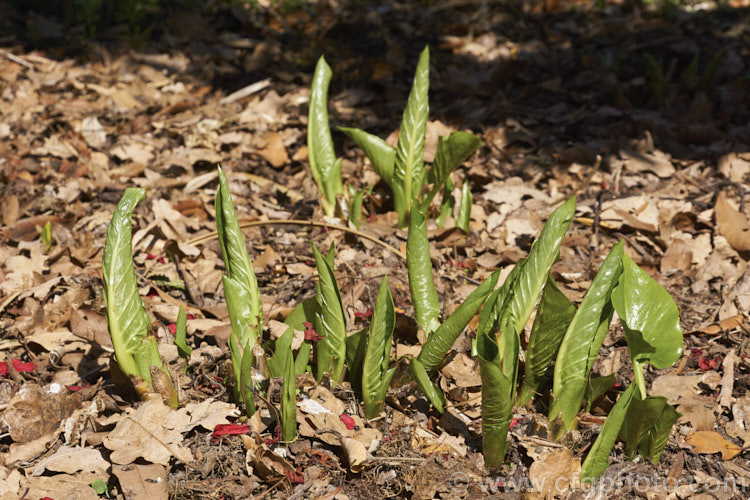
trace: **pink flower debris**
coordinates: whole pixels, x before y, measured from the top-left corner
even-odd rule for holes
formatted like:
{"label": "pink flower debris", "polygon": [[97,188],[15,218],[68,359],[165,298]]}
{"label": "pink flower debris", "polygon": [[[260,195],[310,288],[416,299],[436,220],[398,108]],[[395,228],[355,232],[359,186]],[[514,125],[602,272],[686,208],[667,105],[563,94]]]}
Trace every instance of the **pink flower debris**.
{"label": "pink flower debris", "polygon": [[371,317],[373,313],[372,314],[372,310],[368,307],[366,311],[364,312],[356,312],[355,311],[354,316],[360,318],[364,318]]}
{"label": "pink flower debris", "polygon": [[339,418],[344,423],[348,430],[353,430],[356,426],[356,424],[354,420],[350,415],[346,414],[341,414]]}
{"label": "pink flower debris", "polygon": [[211,436],[214,440],[224,436],[231,435],[238,435],[245,434],[249,433],[250,429],[247,423],[241,424],[217,424]]}
{"label": "pink flower debris", "polygon": [[324,338],[324,336],[318,335],[313,328],[312,324],[309,322],[302,322],[306,329],[304,333],[304,339],[311,342],[315,343]]}
{"label": "pink flower debris", "polygon": [[[30,372],[36,369],[36,365],[32,362],[23,362],[17,359],[12,359],[11,361],[14,369],[18,372]],[[0,362],[0,376],[5,377],[9,371],[8,367],[7,362]]]}

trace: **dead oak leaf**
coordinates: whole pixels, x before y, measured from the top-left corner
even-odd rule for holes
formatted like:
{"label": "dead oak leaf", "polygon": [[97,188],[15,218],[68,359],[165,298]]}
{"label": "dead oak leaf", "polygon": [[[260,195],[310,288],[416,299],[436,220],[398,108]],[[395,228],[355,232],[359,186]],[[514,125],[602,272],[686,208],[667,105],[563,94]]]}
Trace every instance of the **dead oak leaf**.
{"label": "dead oak leaf", "polygon": [[686,444],[693,445],[695,453],[706,454],[711,454],[721,452],[722,456],[722,460],[729,460],[733,458],[742,451],[741,447],[727,440],[718,433],[713,431],[700,431],[698,432],[692,432],[687,435],[685,439]]}
{"label": "dead oak leaf", "polygon": [[141,457],[152,463],[167,465],[172,455],[187,464],[193,460],[190,450],[180,445],[183,439],[179,429],[174,424],[172,420],[176,414],[162,402],[161,398],[153,398],[143,403],[140,407],[118,423],[114,430],[104,438],[103,443],[106,448],[113,451],[110,458],[113,463],[124,465],[129,464]]}

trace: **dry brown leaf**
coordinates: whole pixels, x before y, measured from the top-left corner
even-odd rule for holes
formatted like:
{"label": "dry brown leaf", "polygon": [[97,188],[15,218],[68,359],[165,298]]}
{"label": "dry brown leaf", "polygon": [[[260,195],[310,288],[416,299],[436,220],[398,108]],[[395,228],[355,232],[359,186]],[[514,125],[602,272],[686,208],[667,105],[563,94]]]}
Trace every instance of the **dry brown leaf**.
{"label": "dry brown leaf", "polygon": [[695,394],[689,397],[681,399],[677,411],[683,415],[679,420],[680,423],[689,423],[694,431],[706,431],[713,430],[716,422],[716,416],[714,412],[716,405],[715,398]]}
{"label": "dry brown leaf", "polygon": [[706,454],[711,454],[721,452],[722,456],[722,460],[730,460],[742,452],[742,448],[727,440],[715,431],[700,431],[698,432],[692,432],[687,435],[685,439],[686,444],[693,445],[695,453]]}
{"label": "dry brown leaf", "polygon": [[666,397],[669,404],[674,404],[679,403],[681,399],[686,398],[688,399],[696,394],[698,384],[702,382],[701,375],[678,375],[668,374],[657,377],[652,383],[652,389],[653,393]]}
{"label": "dry brown leaf", "polygon": [[272,131],[265,135],[266,146],[263,148],[256,151],[273,166],[278,168],[286,164],[289,160],[288,154],[284,145],[282,137],[278,132]]}
{"label": "dry brown leaf", "polygon": [[118,479],[122,489],[122,492],[126,500],[149,499],[160,500],[169,498],[169,490],[166,470],[164,466],[157,464],[133,464],[129,465],[114,465],[112,472]]}
{"label": "dry brown leaf", "polygon": [[[12,440],[17,443],[26,443],[37,439],[56,430],[59,426],[61,421],[71,415],[81,404],[81,398],[80,394],[63,389],[58,392],[52,392],[48,389],[43,389],[35,384],[26,383],[11,400],[2,417],[9,430]],[[55,386],[55,390],[59,390],[59,386]]]}
{"label": "dry brown leaf", "polygon": [[721,320],[699,331],[711,335],[715,335],[722,332],[728,332],[742,327],[744,320],[744,316],[740,314]]}
{"label": "dry brown leaf", "polygon": [[2,221],[4,226],[9,227],[15,224],[19,217],[20,212],[19,201],[16,195],[11,194],[4,197],[0,209],[2,212]]}
{"label": "dry brown leaf", "polygon": [[206,430],[213,431],[217,425],[230,423],[227,417],[238,417],[240,412],[236,405],[212,399],[207,399],[199,403],[190,403],[176,411],[169,419],[170,426],[176,429],[181,433],[186,433],[199,425]]}
{"label": "dry brown leaf", "polygon": [[172,455],[186,463],[193,461],[190,450],[180,445],[183,439],[178,429],[174,428],[171,421],[175,412],[165,405],[159,396],[143,403],[133,412],[117,424],[115,428],[103,441],[104,446],[113,451],[110,457],[111,461],[116,464],[127,465],[141,457],[150,462],[167,465]]}
{"label": "dry brown leaf", "polygon": [[689,270],[692,263],[693,253],[690,245],[680,238],[675,238],[670,243],[660,262],[660,269],[662,273],[679,270],[684,271]]}
{"label": "dry brown leaf", "polygon": [[[73,474],[59,474],[52,476],[30,476],[21,480],[21,486],[20,491],[24,491],[23,498],[33,499],[52,498],[55,500],[100,500],[99,495],[89,486],[95,479],[102,479],[101,473],[80,472]],[[14,499],[19,497],[13,496]]]}
{"label": "dry brown leaf", "polygon": [[340,439],[340,444],[344,451],[351,472],[357,473],[362,471],[367,460],[367,451],[363,443],[359,440],[342,436]]}
{"label": "dry brown leaf", "polygon": [[567,448],[559,448],[546,454],[531,465],[529,471],[529,477],[533,486],[535,491],[539,492],[550,493],[557,496],[563,495],[576,486],[581,470],[581,463],[579,458],[575,458]]}
{"label": "dry brown leaf", "polygon": [[746,215],[738,211],[729,203],[724,192],[720,192],[717,198],[715,206],[715,216],[719,231],[734,249],[740,251],[746,251],[750,250],[750,223]]}
{"label": "dry brown leaf", "polygon": [[454,384],[459,388],[466,387],[476,387],[481,386],[481,378],[478,372],[476,364],[473,359],[464,353],[459,353],[441,370],[444,375],[453,379]]}
{"label": "dry brown leaf", "polygon": [[36,464],[33,470],[33,475],[36,476],[42,475],[45,471],[62,472],[69,474],[81,471],[97,472],[101,473],[107,470],[111,465],[106,461],[99,450],[93,448],[75,447],[69,447],[63,446],[57,450],[54,454],[42,460]]}

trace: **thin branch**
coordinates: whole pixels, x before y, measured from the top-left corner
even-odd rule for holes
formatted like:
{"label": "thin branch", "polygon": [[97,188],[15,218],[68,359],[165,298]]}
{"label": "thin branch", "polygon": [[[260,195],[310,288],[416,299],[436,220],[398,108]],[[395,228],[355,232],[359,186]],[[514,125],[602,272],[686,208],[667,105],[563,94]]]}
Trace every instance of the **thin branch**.
{"label": "thin branch", "polygon": [[[342,226],[327,223],[304,220],[296,220],[273,220],[245,222],[240,224],[240,228],[256,227],[268,225],[290,225],[309,226],[337,230],[350,233],[373,242],[387,249],[395,254],[405,261],[406,255],[391,245],[369,234]],[[188,241],[187,244],[192,245],[200,244],[218,237],[215,231],[208,234],[200,236]]]}

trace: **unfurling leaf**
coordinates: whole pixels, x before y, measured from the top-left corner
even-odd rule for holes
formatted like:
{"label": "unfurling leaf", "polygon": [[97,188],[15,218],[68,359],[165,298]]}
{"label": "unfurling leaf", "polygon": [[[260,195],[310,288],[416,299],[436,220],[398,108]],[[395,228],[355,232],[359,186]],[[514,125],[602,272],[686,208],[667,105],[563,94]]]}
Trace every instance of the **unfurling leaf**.
{"label": "unfurling leaf", "polygon": [[440,326],[438,317],[440,312],[438,295],[433,280],[430,256],[429,241],[427,236],[425,216],[417,209],[412,212],[407,241],[407,264],[409,280],[409,285],[417,321],[428,336]]}
{"label": "unfurling leaf", "polygon": [[[156,391],[152,379],[152,367],[163,374],[160,387],[164,387],[163,397],[173,406],[177,406],[176,395],[168,369],[159,354],[156,339],[150,332],[150,320],[139,295],[137,282],[132,260],[132,228],[131,217],[135,206],[145,198],[145,190],[137,188],[127,188],[116,208],[109,226],[104,251],[102,264],[104,287],[104,300],[106,308],[108,325],[115,353],[115,359],[123,373],[131,379],[136,390],[141,398],[147,398],[148,393]],[[171,386],[171,391],[165,387]]]}
{"label": "unfurling leaf", "polygon": [[322,194],[322,205],[327,216],[334,216],[336,205],[336,196],[343,192],[341,173],[341,160],[336,159],[329,125],[327,103],[328,89],[332,73],[330,68],[322,57],[318,60],[313,78],[308,115],[308,142],[309,160],[313,176]]}
{"label": "unfurling leaf", "polygon": [[316,380],[321,380],[325,373],[330,374],[332,382],[336,385],[341,381],[346,358],[346,321],[339,290],[332,267],[333,255],[333,244],[328,257],[324,257],[313,244],[314,254],[319,276],[316,299],[317,303],[317,308],[315,312],[315,331],[323,337],[315,344],[316,356]]}

